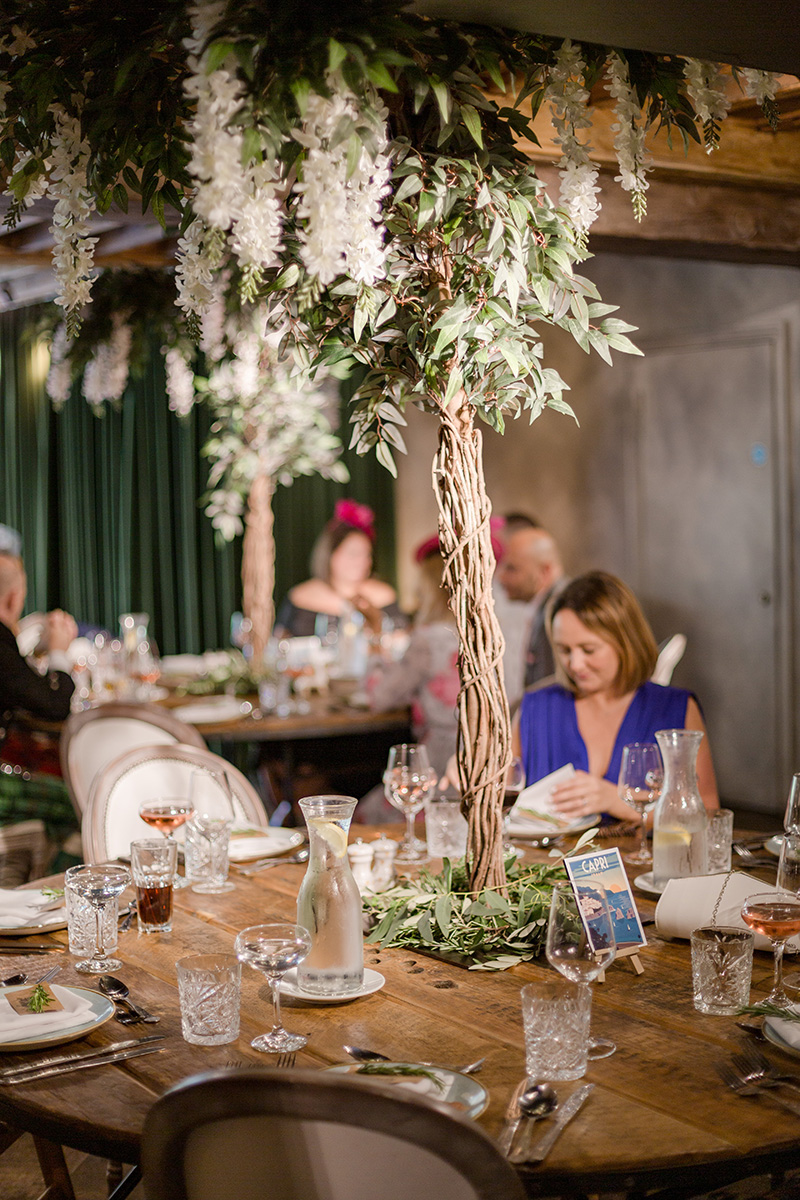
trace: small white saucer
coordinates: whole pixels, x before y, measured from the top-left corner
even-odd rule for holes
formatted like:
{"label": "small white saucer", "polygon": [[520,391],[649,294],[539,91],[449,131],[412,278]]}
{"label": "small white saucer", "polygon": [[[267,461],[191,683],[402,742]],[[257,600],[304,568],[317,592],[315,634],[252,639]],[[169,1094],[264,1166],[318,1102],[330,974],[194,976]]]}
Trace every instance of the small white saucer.
{"label": "small white saucer", "polygon": [[634,878],[634,885],[640,890],[648,894],[658,896],[662,895],[663,889],[655,887],[653,873],[652,871],[640,875]]}
{"label": "small white saucer", "polygon": [[281,1001],[285,998],[309,1004],[335,1005],[348,1003],[362,997],[370,995],[380,990],[385,984],[385,977],[378,972],[367,968],[364,969],[364,978],[361,988],[357,991],[344,994],[320,995],[309,993],[300,989],[297,982],[297,968],[292,968],[282,977],[281,988]]}

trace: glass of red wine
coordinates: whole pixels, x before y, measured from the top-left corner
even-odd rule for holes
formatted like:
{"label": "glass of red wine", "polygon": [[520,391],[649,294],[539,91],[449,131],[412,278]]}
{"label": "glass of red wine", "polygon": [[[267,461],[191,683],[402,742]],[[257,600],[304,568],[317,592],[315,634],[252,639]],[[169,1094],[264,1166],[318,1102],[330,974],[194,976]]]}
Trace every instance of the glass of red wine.
{"label": "glass of red wine", "polygon": [[772,990],[766,999],[768,1003],[781,1007],[790,1006],[793,1002],[784,990],[782,974],[783,955],[786,943],[790,938],[800,933],[800,898],[792,892],[773,891],[754,894],[746,899],[741,910],[742,920],[754,931],[767,937],[772,943],[774,955],[774,974]]}
{"label": "glass of red wine", "polygon": [[[169,838],[182,825],[193,812],[193,806],[190,800],[178,798],[170,799],[155,798],[151,800],[142,802],[139,807],[139,815],[142,821],[162,834],[165,838]],[[173,881],[173,888],[177,889],[187,886],[186,880],[176,872]]]}

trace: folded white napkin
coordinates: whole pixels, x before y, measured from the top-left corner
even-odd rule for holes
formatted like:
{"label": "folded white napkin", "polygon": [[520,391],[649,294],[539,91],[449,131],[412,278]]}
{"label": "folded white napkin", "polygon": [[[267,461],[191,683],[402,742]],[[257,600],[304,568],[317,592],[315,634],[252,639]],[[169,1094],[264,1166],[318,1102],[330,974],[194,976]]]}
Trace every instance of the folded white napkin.
{"label": "folded white napkin", "polygon": [[570,824],[552,807],[552,792],[555,787],[565,782],[576,773],[573,764],[567,764],[522,790],[510,813],[510,821],[518,823],[526,821],[541,821],[542,816],[555,818],[565,824]]}
{"label": "folded white napkin", "polygon": [[[777,1035],[794,1048],[800,1050],[800,1022],[791,1021],[778,1018],[771,1017],[765,1019],[765,1025],[769,1025]],[[792,1004],[791,1009],[795,1012],[800,1012],[800,1006]]]}
{"label": "folded white napkin", "polygon": [[[714,925],[748,929],[741,917],[741,908],[746,898],[756,893],[779,892],[755,877],[743,872],[736,872],[728,878],[727,873],[669,880],[656,908],[656,931],[660,936],[688,939],[694,929]],[[755,949],[771,950],[771,943],[762,935],[755,933]],[[786,944],[800,950],[800,937],[795,937]],[[712,920],[715,905],[722,889],[725,888],[717,910],[716,920]]]}
{"label": "folded white napkin", "polygon": [[58,1031],[76,1027],[88,1019],[92,1006],[90,1000],[66,988],[52,984],[52,991],[63,1006],[62,1010],[55,1012],[31,1013],[23,1015],[14,1011],[5,995],[0,995],[0,1040],[5,1044],[18,1040],[24,1040]]}
{"label": "folded white napkin", "polygon": [[45,896],[41,890],[37,889],[18,890],[14,889],[0,889],[0,927],[8,929],[18,928],[27,925],[41,925],[64,922],[66,909],[62,906],[58,909],[42,912],[42,906],[47,905],[52,898]]}

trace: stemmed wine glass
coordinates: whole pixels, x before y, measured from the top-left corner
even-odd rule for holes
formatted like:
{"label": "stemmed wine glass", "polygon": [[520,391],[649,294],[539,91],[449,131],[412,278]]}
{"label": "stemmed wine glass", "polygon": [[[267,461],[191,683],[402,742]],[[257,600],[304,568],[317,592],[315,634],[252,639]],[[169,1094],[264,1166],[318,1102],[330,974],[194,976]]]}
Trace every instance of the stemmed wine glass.
{"label": "stemmed wine glass", "polygon": [[237,935],[235,942],[235,951],[240,961],[260,971],[265,975],[270,986],[274,1013],[274,1024],[270,1032],[257,1036],[251,1043],[252,1048],[266,1052],[280,1052],[300,1049],[309,1040],[304,1035],[291,1033],[282,1027],[280,1008],[280,986],[283,975],[305,959],[311,948],[311,937],[307,929],[302,926],[291,924],[265,924],[246,928]]}
{"label": "stemmed wine glass", "polygon": [[[605,888],[599,884],[573,884],[564,880],[553,887],[546,940],[546,956],[551,965],[566,978],[584,987],[600,976],[615,959],[617,950],[613,921]],[[594,1059],[606,1057],[614,1053],[616,1049],[614,1042],[606,1039],[589,1038],[589,1058]]]}
{"label": "stemmed wine glass", "polygon": [[772,943],[774,955],[774,968],[773,987],[766,999],[768,1003],[781,1007],[785,1007],[794,1003],[784,990],[782,972],[783,955],[787,940],[800,932],[800,897],[792,892],[774,890],[770,892],[757,893],[745,899],[741,912],[742,918],[749,928],[767,937]]}
{"label": "stemmed wine glass", "polygon": [[[168,840],[175,829],[181,827],[194,810],[191,801],[177,798],[171,800],[157,798],[150,801],[143,801],[139,807],[139,816],[145,823],[154,828]],[[188,886],[188,881],[176,872],[173,881],[173,888],[178,889]]]}
{"label": "stemmed wine glass", "polygon": [[650,865],[653,860],[647,845],[647,826],[645,816],[654,806],[659,796],[663,779],[663,768],[658,746],[653,743],[632,743],[624,746],[618,782],[618,794],[623,801],[637,812],[641,820],[639,849],[626,855],[627,861],[639,865]]}
{"label": "stemmed wine glass", "polygon": [[426,747],[419,744],[400,744],[391,747],[383,779],[386,797],[393,806],[403,812],[406,818],[406,831],[395,858],[397,863],[416,863],[427,860],[427,843],[416,837],[414,831],[414,818],[422,808],[429,793],[436,785],[437,776],[430,765]]}
{"label": "stemmed wine glass", "polygon": [[121,960],[108,957],[106,953],[103,923],[103,911],[106,904],[120,895],[131,882],[131,874],[127,868],[113,863],[83,864],[69,868],[65,876],[65,881],[73,891],[85,899],[94,911],[96,922],[96,945],[91,958],[75,963],[75,970],[83,973],[102,974],[122,966]]}
{"label": "stemmed wine glass", "polygon": [[508,829],[511,811],[519,798],[520,792],[524,789],[526,782],[525,770],[521,757],[515,756],[511,761],[506,777],[503,801],[504,833],[503,850],[504,854],[510,853],[515,849],[510,840]]}

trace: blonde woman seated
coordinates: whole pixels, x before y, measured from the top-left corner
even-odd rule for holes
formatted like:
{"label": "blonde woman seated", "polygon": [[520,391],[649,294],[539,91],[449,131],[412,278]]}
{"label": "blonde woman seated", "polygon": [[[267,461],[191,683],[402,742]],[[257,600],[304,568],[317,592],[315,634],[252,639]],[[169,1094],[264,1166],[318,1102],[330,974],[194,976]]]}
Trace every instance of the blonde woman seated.
{"label": "blonde woman seated", "polygon": [[438,539],[434,537],[422,544],[415,553],[419,571],[418,592],[419,602],[408,647],[401,660],[383,668],[367,682],[372,711],[383,711],[411,704],[414,740],[427,746],[431,764],[440,776],[444,773],[448,760],[455,753],[457,725],[455,709],[460,687],[458,668],[458,640],[455,623],[447,604],[447,593],[442,584],[443,563],[439,550]]}
{"label": "blonde woman seated", "polygon": [[372,631],[379,634],[384,615],[401,624],[405,619],[396,604],[396,594],[391,586],[373,576],[374,514],[368,506],[349,500],[341,500],[335,505],[334,514],[316,541],[310,558],[313,577],[291,588],[278,613],[275,628],[276,636],[309,636],[320,632],[320,618],[327,618],[322,637],[338,626],[339,619],[352,608],[360,610]]}
{"label": "blonde woman seated", "polygon": [[[633,593],[619,578],[597,570],[574,579],[554,600],[546,623],[555,654],[557,682],[524,694],[514,728],[514,753],[522,756],[527,783],[533,783],[570,762],[576,768],[575,775],[552,792],[553,805],[563,816],[574,820],[599,812],[629,821],[632,811],[616,794],[623,747],[631,742],[655,742],[655,731],[674,727],[706,731],[698,703],[692,692],[649,682],[658,654],[652,631]],[[719,801],[707,735],[701,742],[697,763],[699,790],[707,809],[718,808]]]}

